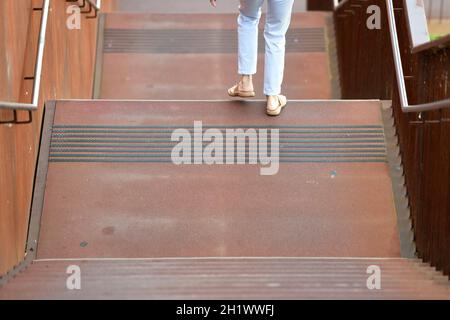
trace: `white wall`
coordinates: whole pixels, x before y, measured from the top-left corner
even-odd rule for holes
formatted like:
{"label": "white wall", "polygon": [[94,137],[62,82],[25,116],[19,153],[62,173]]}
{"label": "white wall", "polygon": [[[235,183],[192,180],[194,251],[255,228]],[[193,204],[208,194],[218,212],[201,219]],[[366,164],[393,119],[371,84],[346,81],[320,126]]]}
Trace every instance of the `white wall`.
{"label": "white wall", "polygon": [[429,19],[439,19],[441,14],[441,3],[443,8],[442,13],[443,18],[450,18],[450,0],[423,0],[425,5],[427,17]]}

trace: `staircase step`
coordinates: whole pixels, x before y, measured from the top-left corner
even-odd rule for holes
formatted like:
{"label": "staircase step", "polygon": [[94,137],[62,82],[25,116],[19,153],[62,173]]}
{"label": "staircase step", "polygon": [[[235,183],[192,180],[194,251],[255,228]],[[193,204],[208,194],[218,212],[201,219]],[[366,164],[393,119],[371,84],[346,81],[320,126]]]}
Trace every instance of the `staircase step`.
{"label": "staircase step", "polygon": [[[255,100],[246,102],[234,101],[157,101],[135,102],[113,101],[61,101],[48,108],[46,127],[41,155],[48,166],[43,191],[43,209],[35,212],[35,224],[40,226],[39,236],[35,234],[38,259],[69,258],[108,258],[246,256],[285,256],[400,257],[400,249],[394,201],[386,156],[379,101],[292,101],[280,117],[270,118],[265,115],[265,102]],[[177,143],[170,140],[170,132],[177,128],[192,128],[195,120],[202,120],[204,128],[219,128],[225,133],[225,128],[278,128],[280,132],[280,166],[277,174],[270,176],[260,175],[260,165],[174,165],[170,158],[171,148]]]}
{"label": "staircase step", "polygon": [[[237,45],[236,14],[174,14],[112,13],[104,15],[104,28],[100,31],[99,52],[97,64],[101,66],[96,75],[96,97],[104,99],[205,99],[227,99],[227,89],[237,81]],[[285,78],[283,92],[293,99],[324,99],[337,98],[337,78],[333,71],[336,64],[336,55],[327,48],[334,38],[330,12],[294,13],[290,30],[287,36],[287,50]],[[264,54],[263,32],[261,32],[260,43],[259,68],[260,72],[255,76],[255,84],[259,98],[264,97],[262,90]]]}
{"label": "staircase step", "polygon": [[[433,269],[414,260],[373,258],[346,259],[342,258],[235,258],[221,259],[217,258],[197,259],[137,259],[49,260],[36,261],[22,273],[0,290],[0,299],[200,299],[450,299],[450,283]],[[81,290],[66,290],[67,268],[72,265],[79,266],[81,271]],[[381,290],[368,290],[367,283],[369,266],[378,266],[381,271]]]}

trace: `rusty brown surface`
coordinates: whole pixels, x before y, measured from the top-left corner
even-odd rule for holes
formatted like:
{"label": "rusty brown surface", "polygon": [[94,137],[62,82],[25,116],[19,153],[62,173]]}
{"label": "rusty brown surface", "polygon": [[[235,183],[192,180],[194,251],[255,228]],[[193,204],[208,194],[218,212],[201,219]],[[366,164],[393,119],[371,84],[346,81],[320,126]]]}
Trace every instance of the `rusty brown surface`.
{"label": "rusty brown surface", "polygon": [[[285,259],[281,258],[263,259],[250,259],[189,259],[105,260],[90,261],[82,260],[60,261],[37,261],[19,276],[0,290],[0,299],[264,299],[268,300],[279,299],[432,299],[450,299],[449,282],[433,269],[414,260],[394,259],[322,259],[318,258],[308,259],[303,258]],[[72,265],[80,266],[81,273],[81,290],[66,290],[67,268]],[[380,268],[382,276],[381,290],[371,290],[367,288],[367,268],[374,265]]]}
{"label": "rusty brown surface", "polygon": [[[107,14],[105,24],[105,36],[101,83],[98,96],[107,99],[220,99],[227,98],[226,89],[238,80],[236,53],[230,51],[228,47],[237,47],[234,43],[227,44],[227,41],[234,41],[227,36],[214,38],[212,45],[202,34],[206,32],[236,30],[236,14],[207,15],[195,14],[184,15],[146,14]],[[297,39],[293,35],[288,40],[284,93],[293,99],[325,99],[332,98],[332,78],[330,74],[330,54],[321,47],[327,44],[329,13],[296,13],[293,17],[291,28],[295,35],[295,29],[307,34]],[[188,51],[197,46],[217,47],[215,53],[178,54],[169,52],[164,46],[160,48],[150,42],[137,43],[139,38],[119,35],[127,30],[132,33],[159,32],[170,41],[170,33],[177,31],[191,32],[192,47],[186,47],[183,51]],[[263,72],[263,55],[260,54],[259,72],[255,77],[255,83],[259,97],[263,97],[262,90]],[[309,34],[317,29],[319,33]],[[294,41],[302,41],[301,46]],[[113,48],[120,47],[122,52]],[[137,46],[141,52],[135,52]],[[173,50],[177,51],[175,45]]]}
{"label": "rusty brown surface", "polygon": [[[38,250],[38,258],[119,257],[261,256],[399,256],[399,246],[394,205],[387,165],[382,158],[374,159],[364,148],[380,147],[379,143],[371,141],[382,133],[354,133],[355,130],[381,130],[380,104],[376,102],[291,102],[281,117],[274,119],[264,116],[264,102],[81,102],[58,102],[56,110],[52,146],[59,149],[58,144],[68,144],[68,148],[75,148],[79,141],[77,125],[82,126],[81,131],[107,127],[114,132],[81,132],[81,140],[95,148],[111,133],[113,141],[130,143],[127,137],[114,138],[121,126],[137,129],[147,126],[192,126],[194,120],[202,120],[205,126],[274,126],[284,130],[301,123],[301,130],[315,128],[316,133],[297,133],[297,147],[304,148],[314,140],[327,152],[339,145],[338,154],[357,145],[365,147],[357,151],[369,162],[352,162],[345,157],[330,163],[319,157],[315,163],[300,153],[294,163],[281,163],[279,173],[269,177],[259,176],[259,167],[252,165],[176,166],[166,160],[165,163],[141,162],[134,153],[127,162],[113,161],[94,162],[76,156],[68,162],[63,148],[52,152],[49,168]],[[336,133],[327,133],[334,126],[335,130],[347,130],[343,137],[335,138]],[[289,138],[282,132],[281,139]],[[62,151],[63,158],[55,157]],[[148,141],[140,145],[149,146]],[[279,155],[286,156],[283,150]]]}
{"label": "rusty brown surface", "polygon": [[[302,164],[291,165],[283,164],[275,177],[260,177],[257,166],[186,166],[176,167],[172,164],[50,164],[46,192],[46,196],[38,248],[38,258],[119,257],[176,257],[223,256],[399,256],[399,244],[389,178],[384,165]],[[321,201],[316,200],[319,194]]]}
{"label": "rusty brown surface", "polygon": [[[253,125],[251,124],[270,125],[340,125],[344,126],[361,125],[381,125],[380,102],[373,101],[291,101],[281,116],[273,118],[265,116],[265,101],[245,101],[232,99],[224,101],[151,101],[147,102],[113,101],[70,101],[58,102],[55,118],[55,125],[73,125],[77,124],[94,125],[180,125],[192,124],[194,120],[202,120],[207,124]],[[132,112],[127,111],[132,108]]]}

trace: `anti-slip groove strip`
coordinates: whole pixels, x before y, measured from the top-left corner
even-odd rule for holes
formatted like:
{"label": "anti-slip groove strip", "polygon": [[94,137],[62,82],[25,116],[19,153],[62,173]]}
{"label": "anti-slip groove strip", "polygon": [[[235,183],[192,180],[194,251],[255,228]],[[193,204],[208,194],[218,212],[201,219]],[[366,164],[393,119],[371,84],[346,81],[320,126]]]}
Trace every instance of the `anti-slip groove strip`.
{"label": "anti-slip groove strip", "polygon": [[[120,135],[113,134],[109,135],[99,134],[98,135],[94,134],[78,135],[80,134],[54,134],[51,139],[76,138],[83,138],[90,139],[103,138],[120,139],[124,140],[129,139],[159,139],[170,140],[171,136],[169,135],[132,135],[134,134]],[[377,134],[371,134],[373,135],[366,134],[350,135],[352,134],[334,135],[325,134],[323,135],[312,135],[309,134],[300,136],[296,135],[279,135],[280,139],[285,138],[283,139],[305,138],[318,138],[341,139],[370,138],[383,138],[383,135]],[[223,137],[225,139],[233,141],[234,137]]]}
{"label": "anti-slip groove strip", "polygon": [[[183,36],[184,35],[189,34],[197,37],[199,32],[203,35],[215,36],[218,34],[235,34],[236,30],[234,28],[226,29],[180,29],[176,28],[168,29],[149,29],[115,28],[110,29],[105,29],[105,34],[111,33],[118,34],[120,33],[128,35],[129,34],[143,34],[148,35],[151,31],[152,35],[160,35],[165,34],[164,31],[171,34],[178,33]],[[298,33],[310,33],[315,32],[322,33],[324,28],[318,27],[314,28],[310,27],[308,28],[292,28],[289,30],[289,34]],[[263,31],[262,29],[259,31]]]}
{"label": "anti-slip groove strip", "polygon": [[[147,133],[151,134],[156,133],[172,133],[174,130],[160,130],[156,129],[150,130],[144,130],[138,129],[134,130],[124,129],[115,129],[107,130],[101,129],[97,130],[67,129],[57,129],[57,128],[53,130],[53,135],[70,134],[84,133],[85,134],[98,134],[121,133],[125,134],[130,133]],[[369,130],[345,130],[341,129],[331,130],[314,130],[306,129],[302,130],[288,129],[278,129],[280,133],[302,134],[311,133],[343,133],[360,134],[364,133],[383,134],[383,130],[375,130],[377,129]],[[187,129],[190,133],[194,131],[193,129]],[[206,130],[201,131],[205,132]]]}
{"label": "anti-slip groove strip", "polygon": [[[79,162],[90,163],[161,163],[174,164],[170,159],[62,159],[56,158],[54,159],[49,159],[49,162],[66,162],[75,163]],[[303,159],[305,160],[297,159],[280,159],[279,162],[282,163],[374,163],[372,162],[381,163],[385,163],[388,161],[385,159]]]}
{"label": "anti-slip groove strip", "polygon": [[[141,149],[168,148],[173,148],[175,144],[150,144],[146,145],[140,144],[93,144],[67,143],[61,144],[59,143],[52,143],[51,147],[54,148],[137,148]],[[362,145],[356,144],[334,144],[330,145],[324,144],[303,144],[305,145],[297,144],[280,144],[280,150],[288,148],[299,149],[327,148],[332,149],[345,149],[343,148],[361,149],[376,148],[382,150],[386,150],[385,144],[366,144]],[[209,144],[208,142],[204,142],[203,145]]]}
{"label": "anti-slip groove strip", "polygon": [[[56,158],[57,157],[68,157],[72,158],[76,157],[83,158],[90,158],[88,157],[96,158],[100,157],[109,158],[155,158],[170,157],[171,153],[147,154],[130,154],[124,153],[120,154],[102,153],[50,153],[50,157]],[[279,157],[300,158],[317,158],[322,157],[326,158],[330,157],[337,158],[353,157],[356,158],[363,157],[374,158],[385,157],[385,154],[368,154],[364,153],[344,154],[322,154],[319,156],[315,154],[305,154],[299,153],[295,154],[289,154],[279,153]],[[249,154],[248,152],[236,152],[237,155],[244,155]],[[258,155],[258,152],[249,152],[253,155]]]}
{"label": "anti-slip groove strip", "polygon": [[[158,41],[173,41],[177,37],[192,40],[199,40],[199,36],[203,36],[200,40],[205,39],[222,43],[222,39],[237,39],[237,34],[236,30],[223,30],[201,29],[188,29],[184,30],[180,29],[106,29],[105,34],[106,38],[110,38],[128,40],[138,39],[147,40],[150,42],[153,40]],[[324,34],[324,28],[292,28],[287,32],[287,37],[303,36],[303,37],[321,42],[317,36],[320,36]],[[168,36],[172,36],[174,38],[167,39]]]}
{"label": "anti-slip groove strip", "polygon": [[[202,125],[202,135],[208,128],[219,129],[223,136],[223,145],[232,148],[236,156],[256,156],[258,148],[250,145],[247,137],[243,146],[235,146],[236,137],[227,137],[225,129],[256,129],[279,130],[279,162],[301,163],[322,162],[385,162],[387,158],[383,127],[379,125],[307,125],[301,126],[291,125],[221,125]],[[50,161],[55,162],[128,162],[171,163],[171,149],[179,142],[171,140],[171,132],[176,129],[185,129],[192,135],[195,131],[192,125],[138,125],[134,126],[120,125],[54,125],[53,130],[50,157]],[[211,142],[192,136],[191,143],[199,143],[203,147]],[[272,143],[271,134],[267,135],[267,143]]]}
{"label": "anti-slip groove strip", "polygon": [[[151,29],[106,29],[104,32],[104,38],[103,51],[106,53],[177,53],[234,53],[237,49],[237,32],[233,29]],[[322,28],[293,28],[288,31],[286,39],[286,52],[325,52],[326,48],[325,39],[325,30]],[[264,51],[262,31],[261,32],[259,49],[260,53]]]}
{"label": "anti-slip groove strip", "polygon": [[[121,149],[87,149],[57,148],[50,149],[51,154],[64,153],[103,153],[163,153],[167,153],[170,155],[170,150],[159,149],[151,150]],[[287,153],[361,153],[361,150],[334,150],[324,149],[320,150],[316,149],[296,150],[287,149],[280,148],[280,154]],[[385,154],[386,150],[381,148],[379,149],[364,149],[364,154],[380,153]],[[253,148],[248,151],[254,152],[258,152],[258,148]],[[236,152],[240,152],[247,149],[242,149],[238,148]]]}
{"label": "anti-slip groove strip", "polygon": [[[308,129],[315,128],[319,129],[346,128],[354,129],[353,128],[359,129],[364,128],[377,128],[383,130],[383,125],[262,125],[258,124],[252,125],[224,125],[218,124],[216,125],[202,125],[202,128],[214,128],[221,129],[219,128],[240,129],[238,128],[246,129],[250,128],[261,129],[280,129],[284,128],[293,129]],[[185,125],[118,125],[66,125],[61,124],[57,125],[53,125],[52,129],[55,130],[66,128],[81,129],[86,129],[97,128],[101,129],[108,128],[133,129],[151,129],[170,128],[175,129],[179,128],[186,129],[193,129],[192,124],[187,126]]]}
{"label": "anti-slip groove strip", "polygon": [[[143,139],[141,140],[126,140],[114,139],[110,140],[106,139],[54,139],[55,142],[64,143],[74,142],[83,143],[87,142],[102,143],[163,143],[168,141],[162,140]],[[312,140],[281,140],[280,138],[279,143],[322,143],[320,142],[327,143],[384,143],[384,139],[368,139],[340,140],[336,139],[328,140],[320,140],[316,139]],[[267,140],[270,142],[270,139]]]}

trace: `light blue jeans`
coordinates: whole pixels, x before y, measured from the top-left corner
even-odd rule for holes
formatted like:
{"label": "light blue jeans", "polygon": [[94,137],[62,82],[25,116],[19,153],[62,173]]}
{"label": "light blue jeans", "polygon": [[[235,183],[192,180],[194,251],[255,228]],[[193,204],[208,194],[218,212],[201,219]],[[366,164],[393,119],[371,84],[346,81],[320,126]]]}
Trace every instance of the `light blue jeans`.
{"label": "light blue jeans", "polygon": [[[281,93],[281,87],[283,80],[285,57],[285,36],[290,24],[291,17],[294,0],[267,0],[268,4],[264,34],[265,42],[265,61],[264,84],[264,95],[277,95]],[[240,0],[240,13],[238,19],[238,73],[241,75],[252,75],[256,73],[257,69],[258,45],[258,27],[261,14],[261,10],[264,0]]]}

